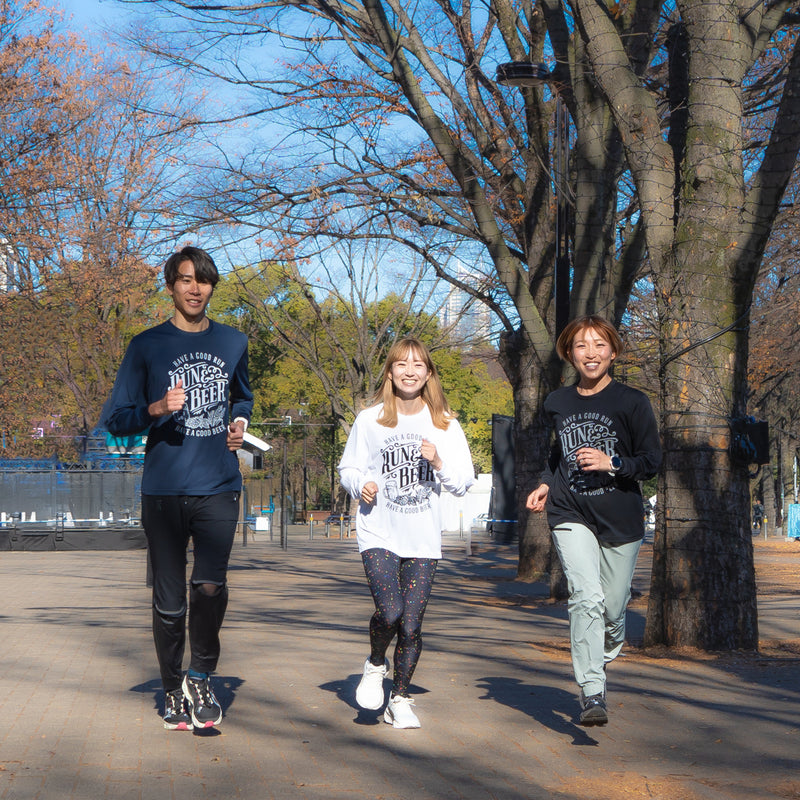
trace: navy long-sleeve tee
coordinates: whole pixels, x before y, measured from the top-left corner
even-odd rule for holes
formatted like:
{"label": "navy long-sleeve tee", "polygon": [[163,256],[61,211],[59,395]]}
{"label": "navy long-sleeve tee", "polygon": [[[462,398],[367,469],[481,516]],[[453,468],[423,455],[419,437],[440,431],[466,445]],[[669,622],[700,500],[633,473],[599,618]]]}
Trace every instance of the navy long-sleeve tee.
{"label": "navy long-sleeve tee", "polygon": [[[644,536],[644,508],[638,481],[652,477],[658,470],[661,460],[661,446],[656,422],[649,400],[641,391],[613,381],[595,395],[579,395],[575,386],[562,387],[547,396],[544,407],[554,423],[556,437],[542,481],[550,487],[546,507],[549,527],[554,528],[560,523],[580,523],[588,527],[602,542],[621,543],[636,541]],[[583,447],[591,447],[621,458],[621,468],[614,473],[581,470],[576,463],[576,452]]]}
{"label": "navy long-sleeve tee", "polygon": [[[142,486],[144,495],[183,495],[200,496],[240,490],[242,484],[237,455],[226,447],[228,420],[240,417],[250,419],[253,397],[249,384],[247,339],[244,334],[226,325],[209,320],[209,328],[200,332],[184,332],[169,321],[149,329],[133,338],[125,354],[104,417],[106,428],[117,437],[148,431]],[[180,379],[183,383],[187,401],[180,411],[153,419],[147,407],[162,398]]]}

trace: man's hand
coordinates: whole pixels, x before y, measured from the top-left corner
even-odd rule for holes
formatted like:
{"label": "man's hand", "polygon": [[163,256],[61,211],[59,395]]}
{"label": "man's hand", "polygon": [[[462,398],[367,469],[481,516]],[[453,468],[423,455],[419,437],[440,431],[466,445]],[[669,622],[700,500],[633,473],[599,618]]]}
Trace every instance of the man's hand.
{"label": "man's hand", "polygon": [[186,395],[183,386],[183,382],[180,378],[176,385],[167,391],[165,395],[159,400],[149,405],[148,410],[150,416],[155,418],[171,414],[182,409],[186,401]]}
{"label": "man's hand", "polygon": [[228,427],[227,437],[226,441],[228,449],[232,451],[236,451],[242,447],[244,439],[245,425],[243,420],[237,420],[230,423]]}

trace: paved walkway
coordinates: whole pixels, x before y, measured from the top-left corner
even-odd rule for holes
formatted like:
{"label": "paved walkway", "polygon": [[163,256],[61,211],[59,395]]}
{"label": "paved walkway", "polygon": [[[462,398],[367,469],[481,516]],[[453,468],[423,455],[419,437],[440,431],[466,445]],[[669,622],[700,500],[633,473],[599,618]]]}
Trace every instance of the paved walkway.
{"label": "paved walkway", "polygon": [[[651,658],[631,650],[610,669],[610,725],[586,730],[574,724],[577,705],[570,674],[565,606],[547,602],[543,586],[513,583],[515,549],[496,545],[469,557],[457,538],[447,548],[426,620],[426,647],[412,687],[423,728],[399,731],[355,707],[354,692],[366,651],[366,623],[372,608],[353,540],[314,540],[295,528],[286,551],[262,534],[235,549],[230,576],[231,602],[223,633],[223,657],[216,685],[227,714],[220,728],[206,734],[164,731],[157,713],[162,702],[150,635],[144,551],[8,552],[0,554],[3,600],[0,624],[0,798],[148,800],[222,798],[300,800],[568,799],[757,800],[800,797],[798,659],[759,657]],[[761,636],[797,638],[800,596],[786,591],[762,602]],[[632,636],[642,629],[644,609],[634,605],[629,615]],[[643,563],[635,580],[646,586],[647,568]]]}

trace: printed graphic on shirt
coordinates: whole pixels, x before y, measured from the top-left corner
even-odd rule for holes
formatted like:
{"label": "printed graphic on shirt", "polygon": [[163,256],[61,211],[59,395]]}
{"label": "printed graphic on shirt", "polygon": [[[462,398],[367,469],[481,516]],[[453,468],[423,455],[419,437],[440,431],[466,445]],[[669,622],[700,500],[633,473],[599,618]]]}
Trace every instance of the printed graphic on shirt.
{"label": "printed graphic on shirt", "polygon": [[563,457],[568,467],[570,491],[584,495],[597,495],[606,493],[614,488],[613,476],[605,472],[584,472],[577,465],[576,452],[583,447],[590,447],[600,450],[610,456],[615,454],[618,439],[612,418],[597,412],[575,413],[565,418],[559,431],[559,438]]}
{"label": "printed graphic on shirt", "polygon": [[411,514],[418,513],[430,508],[430,498],[435,482],[434,472],[429,462],[420,455],[422,436],[415,434],[399,434],[386,440],[381,450],[381,471],[384,487],[384,497],[388,508],[395,512]]}
{"label": "printed graphic on shirt", "polygon": [[186,398],[185,406],[173,415],[179,432],[187,436],[200,437],[209,437],[225,431],[225,416],[227,404],[228,374],[225,370],[225,363],[214,355],[202,352],[196,352],[182,355],[173,362],[173,367],[169,372],[170,388],[176,386],[178,381],[182,380]]}

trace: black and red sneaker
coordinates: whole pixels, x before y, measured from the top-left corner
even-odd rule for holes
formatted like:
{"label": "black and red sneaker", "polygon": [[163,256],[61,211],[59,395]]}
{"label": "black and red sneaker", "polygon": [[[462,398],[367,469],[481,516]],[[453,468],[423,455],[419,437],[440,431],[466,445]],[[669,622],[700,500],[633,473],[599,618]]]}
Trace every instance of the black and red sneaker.
{"label": "black and red sneaker", "polygon": [[202,678],[191,677],[187,674],[184,678],[183,685],[183,693],[185,697],[187,706],[191,716],[191,720],[195,728],[208,728],[220,723],[223,716],[222,709],[211,688],[208,677]]}
{"label": "black and red sneaker", "polygon": [[186,710],[183,689],[179,688],[165,694],[165,712],[163,718],[164,727],[169,730],[193,730],[192,718]]}

